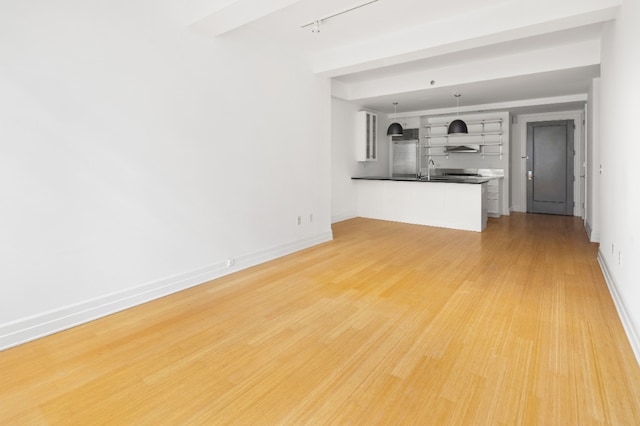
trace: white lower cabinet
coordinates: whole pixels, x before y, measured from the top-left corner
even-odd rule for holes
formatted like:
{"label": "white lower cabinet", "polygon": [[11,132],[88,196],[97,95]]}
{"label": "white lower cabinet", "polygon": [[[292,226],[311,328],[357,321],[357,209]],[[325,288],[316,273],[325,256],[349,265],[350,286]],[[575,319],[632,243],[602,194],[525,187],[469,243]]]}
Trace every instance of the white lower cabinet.
{"label": "white lower cabinet", "polygon": [[402,181],[357,179],[356,183],[357,205],[357,215],[360,217],[447,228],[481,232],[487,227],[487,213],[484,205],[487,184],[468,184],[458,183]]}
{"label": "white lower cabinet", "polygon": [[488,215],[492,217],[500,217],[502,209],[501,200],[501,193],[502,179],[490,179],[488,183],[487,190],[487,205]]}

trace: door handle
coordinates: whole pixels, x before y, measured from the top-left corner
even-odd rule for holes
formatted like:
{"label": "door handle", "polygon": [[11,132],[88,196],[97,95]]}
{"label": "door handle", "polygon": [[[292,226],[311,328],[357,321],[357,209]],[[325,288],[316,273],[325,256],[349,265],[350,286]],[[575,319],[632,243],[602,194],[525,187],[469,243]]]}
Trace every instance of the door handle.
{"label": "door handle", "polygon": [[530,169],[527,173],[527,179],[531,181],[532,179],[533,181],[533,173]]}

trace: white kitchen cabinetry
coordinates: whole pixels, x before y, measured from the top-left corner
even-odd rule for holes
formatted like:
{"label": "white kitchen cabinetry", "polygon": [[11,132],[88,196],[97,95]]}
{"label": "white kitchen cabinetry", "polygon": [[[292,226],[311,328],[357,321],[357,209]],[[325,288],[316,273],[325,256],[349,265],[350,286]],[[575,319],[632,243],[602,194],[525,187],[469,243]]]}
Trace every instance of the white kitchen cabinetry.
{"label": "white kitchen cabinetry", "polygon": [[364,180],[356,180],[357,204],[357,215],[360,217],[447,228],[481,232],[486,228],[487,222],[486,197],[486,183],[476,184],[380,180]]}
{"label": "white kitchen cabinetry", "polygon": [[366,111],[361,111],[357,113],[356,124],[356,161],[373,161],[377,160],[377,115]]}
{"label": "white kitchen cabinetry", "polygon": [[487,188],[487,205],[488,215],[492,217],[500,217],[502,210],[501,196],[502,190],[502,179],[498,178],[494,178],[489,180]]}

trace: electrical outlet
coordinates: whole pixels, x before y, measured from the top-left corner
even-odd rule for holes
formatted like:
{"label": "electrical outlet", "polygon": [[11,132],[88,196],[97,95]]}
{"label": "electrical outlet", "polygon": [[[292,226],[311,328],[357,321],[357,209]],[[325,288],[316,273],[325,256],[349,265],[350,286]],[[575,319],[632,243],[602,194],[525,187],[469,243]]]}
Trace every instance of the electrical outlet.
{"label": "electrical outlet", "polygon": [[228,259],[227,262],[227,267],[231,267],[234,266],[235,262],[235,260],[233,259]]}
{"label": "electrical outlet", "polygon": [[301,225],[302,223],[302,221],[301,216],[297,216],[297,225]]}

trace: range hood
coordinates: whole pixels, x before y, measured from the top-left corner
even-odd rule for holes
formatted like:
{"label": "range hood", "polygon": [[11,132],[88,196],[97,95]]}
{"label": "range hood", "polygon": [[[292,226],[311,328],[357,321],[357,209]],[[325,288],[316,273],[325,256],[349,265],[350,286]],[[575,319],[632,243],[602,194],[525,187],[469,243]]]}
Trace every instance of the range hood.
{"label": "range hood", "polygon": [[445,148],[445,152],[450,153],[478,153],[480,150],[480,145],[472,144],[467,144],[465,145],[448,146]]}
{"label": "range hood", "polygon": [[392,141],[401,141],[414,140],[414,141],[419,139],[419,130],[418,128],[412,129],[404,128],[402,136],[394,136],[392,137]]}

